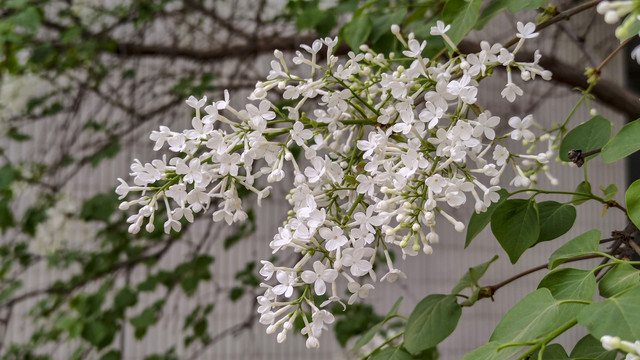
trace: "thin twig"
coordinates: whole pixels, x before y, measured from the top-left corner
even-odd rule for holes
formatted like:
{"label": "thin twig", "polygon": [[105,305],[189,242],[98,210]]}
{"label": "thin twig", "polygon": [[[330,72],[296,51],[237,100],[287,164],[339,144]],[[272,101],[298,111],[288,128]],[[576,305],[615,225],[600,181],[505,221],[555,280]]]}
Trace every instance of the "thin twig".
{"label": "thin twig", "polygon": [[[548,267],[549,263],[546,263],[527,270],[513,276],[497,284],[483,287],[488,289],[491,296],[497,292],[497,290],[506,285],[527,275],[538,271],[544,269]],[[599,255],[594,254],[592,255],[587,255],[570,259],[564,262],[566,263],[602,257]]]}

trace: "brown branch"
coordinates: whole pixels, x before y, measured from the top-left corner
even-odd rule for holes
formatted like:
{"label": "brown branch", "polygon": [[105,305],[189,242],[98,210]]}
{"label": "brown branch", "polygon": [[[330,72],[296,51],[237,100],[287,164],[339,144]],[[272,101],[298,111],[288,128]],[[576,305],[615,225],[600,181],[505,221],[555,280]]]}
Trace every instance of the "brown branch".
{"label": "brown branch", "polygon": [[[483,287],[489,290],[489,296],[492,296],[502,287],[529,274],[536,272],[543,269],[547,268],[549,264],[546,263],[527,270],[513,276],[497,284]],[[566,263],[602,257],[600,255],[587,255],[570,259],[564,262]]]}
{"label": "brown branch", "polygon": [[118,270],[123,268],[128,269],[148,260],[159,259],[169,250],[176,240],[175,238],[169,238],[164,246],[156,252],[148,255],[138,257],[120,262],[115,264],[111,267],[102,271],[97,272],[90,278],[84,279],[68,286],[54,286],[28,291],[10,299],[0,305],[0,307],[11,307],[17,303],[33,297],[48,294],[64,294],[68,295],[75,290],[93,281],[97,280]]}
{"label": "brown branch", "polygon": [[263,53],[269,53],[277,49],[284,51],[288,51],[298,49],[301,44],[310,43],[319,37],[314,34],[312,35],[295,35],[287,37],[283,37],[265,38],[259,39],[254,43],[229,46],[212,50],[203,50],[160,45],[145,45],[127,42],[119,43],[113,54],[120,57],[164,57],[169,58],[176,57],[183,58],[198,62],[209,62],[257,55]]}

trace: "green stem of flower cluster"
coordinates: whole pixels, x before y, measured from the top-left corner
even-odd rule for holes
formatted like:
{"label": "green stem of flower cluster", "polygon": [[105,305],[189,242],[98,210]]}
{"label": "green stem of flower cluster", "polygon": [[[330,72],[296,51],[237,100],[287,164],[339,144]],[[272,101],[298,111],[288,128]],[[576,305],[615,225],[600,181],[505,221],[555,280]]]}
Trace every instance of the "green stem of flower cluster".
{"label": "green stem of flower cluster", "polygon": [[516,360],[521,360],[525,359],[536,350],[544,345],[545,345],[557,337],[577,324],[578,321],[576,317],[561,326],[555,330],[545,337],[540,340],[533,346],[519,356]]}

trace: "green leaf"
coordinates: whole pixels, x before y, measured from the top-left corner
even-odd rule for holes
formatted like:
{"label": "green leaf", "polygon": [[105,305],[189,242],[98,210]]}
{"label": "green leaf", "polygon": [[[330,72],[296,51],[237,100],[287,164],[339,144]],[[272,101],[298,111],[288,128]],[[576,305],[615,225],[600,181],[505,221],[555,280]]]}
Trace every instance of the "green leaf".
{"label": "green leaf", "polygon": [[451,29],[446,33],[456,46],[467,34],[474,27],[479,16],[480,10],[482,4],[482,0],[472,0],[468,1],[464,0],[448,0],[443,9],[442,14],[444,22],[451,25]]}
{"label": "green leaf", "polygon": [[78,41],[80,38],[82,34],[82,27],[80,26],[75,25],[70,27],[64,31],[61,35],[60,39],[61,43],[66,44],[72,43]]}
{"label": "green leaf", "polygon": [[315,29],[320,36],[328,36],[337,25],[337,18],[336,13],[333,9],[329,9],[323,13],[318,24],[316,24]]}
{"label": "green leaf", "polygon": [[371,32],[369,36],[369,40],[373,43],[377,41],[386,33],[390,33],[390,29],[391,25],[396,24],[400,24],[408,11],[405,9],[400,9],[390,13],[371,17],[372,27]]}
{"label": "green leaf", "polygon": [[17,9],[21,9],[27,6],[29,2],[29,0],[9,0],[3,5],[7,8],[19,10]]}
{"label": "green leaf", "polygon": [[637,18],[638,12],[634,11],[628,16],[625,19],[619,27],[615,30],[615,36],[619,39],[621,43],[636,35],[640,32],[640,22]]}
{"label": "green leaf", "polygon": [[135,335],[136,339],[141,339],[146,333],[148,327],[154,324],[157,320],[156,316],[157,310],[155,305],[151,305],[146,308],[137,316],[131,318],[130,321],[131,325],[135,328]]}
{"label": "green leaf", "polygon": [[502,247],[507,253],[512,263],[515,264],[521,255],[529,248],[536,243],[540,233],[540,229],[537,205],[534,200],[516,199],[511,199],[505,201],[496,209],[491,218],[491,228],[494,235]]}
{"label": "green leaf", "polygon": [[598,286],[600,295],[604,297],[612,297],[630,288],[640,285],[640,271],[627,263],[617,265],[612,269],[606,273],[599,283]]}
{"label": "green leaf", "polygon": [[31,139],[31,136],[27,134],[19,132],[19,131],[16,127],[12,127],[7,131],[6,136],[11,139],[19,142],[23,142]]}
{"label": "green leaf", "polygon": [[42,19],[37,7],[31,6],[23,10],[10,17],[8,20],[15,25],[20,27],[34,31],[37,31],[40,27]]}
{"label": "green leaf", "polygon": [[572,201],[575,205],[579,205],[591,199],[588,195],[592,194],[591,190],[591,186],[589,182],[585,181],[584,181],[579,184],[578,185],[575,190],[576,193],[580,193],[587,194],[583,196],[581,195],[575,195],[572,197]]}
{"label": "green leaf", "polygon": [[11,190],[11,186],[13,182],[19,173],[9,163],[0,168],[0,192],[5,192]]}
{"label": "green leaf", "polygon": [[627,124],[610,140],[606,144],[602,149],[601,156],[604,163],[611,163],[620,160],[640,150],[640,126],[640,118]]}
{"label": "green leaf", "polygon": [[89,321],[84,324],[82,332],[82,338],[86,340],[91,344],[97,348],[101,349],[109,345],[113,340],[115,336],[117,329],[116,325],[110,322],[100,321]]}
{"label": "green leaf", "polygon": [[625,200],[627,208],[627,213],[630,219],[636,226],[636,227],[640,228],[640,180],[636,180],[630,185],[625,194]]}
{"label": "green leaf", "polygon": [[546,275],[541,281],[537,288],[547,288],[556,300],[562,300],[573,299],[591,301],[594,296],[596,288],[596,279],[592,271],[572,268],[562,268],[554,271]]}
{"label": "green leaf", "polygon": [[83,204],[80,214],[81,218],[87,221],[97,220],[98,221],[108,222],[118,205],[118,195],[111,191],[112,192],[98,194],[87,200]]}
{"label": "green leaf", "polygon": [[464,355],[460,360],[505,360],[511,356],[505,351],[498,352],[498,348],[503,345],[497,341],[492,341]]}
{"label": "green leaf", "polygon": [[14,226],[15,226],[15,222],[13,212],[10,207],[10,202],[6,199],[2,199],[0,202],[0,228],[3,234],[4,234],[6,230]]}
{"label": "green leaf", "polygon": [[488,225],[494,212],[498,207],[501,204],[506,200],[508,196],[508,191],[502,189],[497,192],[501,196],[497,203],[492,203],[485,212],[479,213],[473,213],[469,221],[467,228],[465,243],[465,249],[469,245],[474,238]]}
{"label": "green leaf", "polygon": [[[584,153],[598,149],[605,145],[609,139],[611,134],[611,122],[599,115],[598,115],[568,132],[562,141],[559,153],[561,160],[567,162],[571,161],[568,156],[569,150],[580,150]],[[585,161],[598,155],[595,154],[585,158]]]}
{"label": "green leaf", "polygon": [[618,187],[615,184],[611,184],[605,188],[602,186],[600,187],[604,194],[603,198],[605,201],[609,201],[614,199],[619,190],[618,191]]}
{"label": "green leaf", "polygon": [[[579,300],[592,301],[596,290],[596,278],[592,271],[570,268],[562,268],[554,271],[546,275],[541,281],[537,288],[547,288],[556,300]],[[556,325],[560,326],[574,318],[582,309],[587,304],[570,303],[565,304],[561,304],[559,313],[556,319]]]}
{"label": "green leaf", "polygon": [[359,48],[367,39],[372,30],[372,23],[368,16],[364,15],[353,19],[343,27],[341,32],[342,36],[353,51],[359,52]]}
{"label": "green leaf", "polygon": [[435,346],[451,334],[455,329],[461,314],[461,308],[458,304],[454,295],[433,294],[426,297],[421,301],[417,305],[410,316],[407,323],[404,336],[405,344],[405,348],[411,353],[416,353]]}
{"label": "green leaf", "polygon": [[112,350],[111,350],[100,357],[100,360],[120,360],[121,358],[121,352],[118,350],[114,350],[116,349]]}
{"label": "green leaf", "polygon": [[[355,304],[343,311],[341,305],[336,305],[335,309],[331,309],[334,313],[341,317],[341,319],[336,321],[334,328],[334,332],[336,339],[341,346],[345,347],[349,339],[357,335],[361,335],[377,323],[383,319],[373,311],[373,307],[369,305]],[[305,326],[300,316],[299,316],[294,324],[297,332]]]}
{"label": "green leaf", "polygon": [[137,294],[128,286],[122,288],[116,295],[114,298],[114,307],[120,309],[124,309],[128,307],[133,306],[137,303]]}
{"label": "green leaf", "polygon": [[605,335],[615,336],[632,341],[636,339],[640,339],[640,287],[634,287],[621,295],[607,299],[603,301],[586,306],[578,316],[578,320],[579,324],[586,328],[592,335],[598,339]]}
{"label": "green leaf", "polygon": [[437,349],[438,348],[434,347],[412,355],[412,359],[415,360],[436,360],[440,359],[440,354]]}
{"label": "green leaf", "polygon": [[296,21],[296,27],[299,31],[307,29],[311,29],[315,27],[322,19],[324,14],[324,11],[315,6],[310,6],[305,9],[297,16]]}
{"label": "green leaf", "polygon": [[537,9],[548,0],[495,0],[488,6],[483,11],[478,20],[475,29],[480,30],[493,18],[503,11],[507,9],[514,14],[523,9]]}
{"label": "green leaf", "polygon": [[97,151],[90,159],[91,166],[95,168],[105,159],[110,158],[114,158],[121,149],[121,146],[118,141],[114,141]]}
{"label": "green leaf", "polygon": [[558,311],[558,303],[549,290],[545,288],[541,288],[536,290],[528,295],[510,309],[500,321],[490,337],[489,341],[497,341],[501,343],[517,342],[534,340],[550,328],[553,324]]}
{"label": "green leaf", "polygon": [[471,268],[469,268],[468,272],[462,277],[456,286],[452,289],[451,293],[454,295],[467,288],[470,288],[474,286],[478,286],[477,282],[485,273],[491,264],[496,261],[500,257],[496,254],[492,259],[486,262]]}
{"label": "green leaf", "polygon": [[578,341],[574,347],[570,355],[571,359],[580,359],[603,360],[615,360],[617,355],[616,351],[608,351],[603,348],[601,342],[597,339],[592,336],[588,334]]}
{"label": "green leaf", "polygon": [[370,360],[413,360],[413,357],[407,352],[403,349],[394,348],[392,347],[387,347],[379,352],[373,356]]}
{"label": "green leaf", "polygon": [[601,232],[595,229],[584,233],[566,243],[555,251],[550,258],[548,268],[552,269],[563,263],[569,259],[598,252],[599,243],[601,238]]}
{"label": "green leaf", "polygon": [[572,227],[576,218],[576,210],[574,206],[567,204],[563,204],[553,201],[545,201],[538,204],[538,209],[540,225],[540,232],[537,243],[552,240],[559,237],[569,231]]}
{"label": "green leaf", "polygon": [[244,292],[244,288],[240,287],[234,287],[230,290],[229,295],[229,297],[232,302],[236,302],[238,300],[243,296]]}
{"label": "green leaf", "polygon": [[570,360],[564,348],[559,344],[552,344],[547,346],[544,351],[540,359],[539,354],[540,350],[533,353],[530,357],[530,359],[553,360]]}
{"label": "green leaf", "polygon": [[374,336],[379,332],[382,327],[392,316],[396,314],[399,307],[404,297],[400,297],[395,303],[390,310],[386,316],[384,320],[378,323],[369,329],[361,338],[357,340],[354,346],[353,350],[356,351],[373,339]]}
{"label": "green leaf", "polygon": [[[533,341],[553,328],[558,312],[558,303],[549,290],[545,288],[541,288],[531,293],[511,308],[499,322],[489,340],[498,342],[502,344],[517,342]],[[512,348],[511,347],[501,350],[501,355],[509,354],[512,356],[519,352],[520,348],[516,347]]]}

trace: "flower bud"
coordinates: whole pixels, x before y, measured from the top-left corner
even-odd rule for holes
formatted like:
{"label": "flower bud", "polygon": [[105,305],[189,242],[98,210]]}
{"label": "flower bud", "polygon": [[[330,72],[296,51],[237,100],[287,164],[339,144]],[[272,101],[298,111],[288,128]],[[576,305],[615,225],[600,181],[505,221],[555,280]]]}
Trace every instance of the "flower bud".
{"label": "flower bud", "polygon": [[423,252],[425,255],[429,255],[433,253],[433,248],[429,245],[425,244],[423,247]]}
{"label": "flower bud", "polygon": [[309,336],[306,341],[306,344],[305,344],[308,349],[312,349],[320,347],[319,346],[319,342],[317,338],[313,336]]}
{"label": "flower bud", "polygon": [[281,343],[285,341],[286,339],[286,333],[287,332],[283,331],[279,333],[278,332],[277,339],[276,337],[278,343]]}

